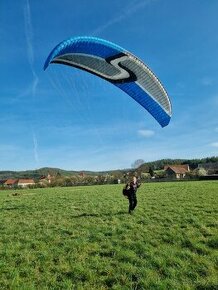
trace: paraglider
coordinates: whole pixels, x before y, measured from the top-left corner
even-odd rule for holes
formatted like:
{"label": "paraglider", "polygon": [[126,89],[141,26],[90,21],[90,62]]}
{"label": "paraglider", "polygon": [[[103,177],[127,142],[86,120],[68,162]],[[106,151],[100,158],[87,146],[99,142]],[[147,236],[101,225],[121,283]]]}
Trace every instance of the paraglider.
{"label": "paraglider", "polygon": [[64,64],[84,70],[96,75],[110,82],[125,92],[149,112],[157,121],[162,127],[168,126],[171,118],[171,104],[167,93],[162,84],[148,66],[146,65],[138,58],[131,53],[119,46],[111,42],[95,37],[74,37],[61,42],[52,50],[44,64],[44,70],[48,67],[50,63]]}

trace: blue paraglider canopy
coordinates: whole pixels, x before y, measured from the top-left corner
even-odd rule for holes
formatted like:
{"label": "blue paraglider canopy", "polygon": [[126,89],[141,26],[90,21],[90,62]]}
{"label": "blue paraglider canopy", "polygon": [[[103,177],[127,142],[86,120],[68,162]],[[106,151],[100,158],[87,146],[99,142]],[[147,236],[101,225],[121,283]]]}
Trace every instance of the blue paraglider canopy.
{"label": "blue paraglider canopy", "polygon": [[148,66],[135,56],[118,45],[102,39],[94,37],[75,37],[66,40],[58,44],[50,53],[44,65],[44,70],[52,63],[63,64],[82,69],[98,76],[112,83],[125,92],[148,111],[158,122],[163,128],[169,124],[171,117],[171,104],[167,93],[163,86]]}

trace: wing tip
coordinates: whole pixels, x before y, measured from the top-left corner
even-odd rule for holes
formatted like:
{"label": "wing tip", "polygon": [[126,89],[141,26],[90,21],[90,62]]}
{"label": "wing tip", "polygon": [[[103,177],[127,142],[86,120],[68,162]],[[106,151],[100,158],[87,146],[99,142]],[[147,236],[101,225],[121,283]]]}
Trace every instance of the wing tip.
{"label": "wing tip", "polygon": [[162,120],[160,120],[162,121],[158,123],[160,124],[162,128],[166,127],[170,122],[171,118],[172,117],[168,115],[167,117]]}

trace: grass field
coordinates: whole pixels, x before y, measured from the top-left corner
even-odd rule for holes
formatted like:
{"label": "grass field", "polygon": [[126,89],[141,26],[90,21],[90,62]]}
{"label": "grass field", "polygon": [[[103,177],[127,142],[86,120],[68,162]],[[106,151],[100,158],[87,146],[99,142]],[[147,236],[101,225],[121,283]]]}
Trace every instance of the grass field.
{"label": "grass field", "polygon": [[89,290],[96,289],[190,289],[207,290],[218,289],[218,182],[206,181],[202,182],[158,183],[143,184],[138,192],[138,207],[133,215],[127,215],[128,202],[121,194],[122,185],[113,185],[82,187],[58,188],[19,190],[18,196],[14,196],[12,191],[0,191],[0,289],[85,289]]}

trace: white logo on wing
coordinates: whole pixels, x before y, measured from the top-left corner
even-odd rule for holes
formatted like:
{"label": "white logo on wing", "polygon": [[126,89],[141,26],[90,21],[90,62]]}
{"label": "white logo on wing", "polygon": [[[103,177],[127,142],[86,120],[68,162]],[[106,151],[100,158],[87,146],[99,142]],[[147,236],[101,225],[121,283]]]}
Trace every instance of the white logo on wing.
{"label": "white logo on wing", "polygon": [[112,65],[117,69],[121,72],[120,73],[115,75],[116,76],[108,76],[108,79],[115,80],[120,80],[129,78],[130,76],[129,72],[124,69],[123,68],[119,66],[119,63],[128,59],[128,56],[122,56],[122,57],[115,59],[111,60],[110,63]]}
{"label": "white logo on wing", "polygon": [[[108,80],[115,81],[122,80],[130,78],[130,75],[128,71],[118,65],[122,62],[129,59],[128,55],[123,55],[117,58],[113,59],[111,59],[108,63],[105,59],[96,56],[78,53],[73,53],[75,54],[68,54],[59,56],[52,61],[52,62],[59,63],[63,63],[69,65],[78,67],[98,75],[99,76]],[[111,72],[112,70],[111,65],[113,68],[113,72]]]}

